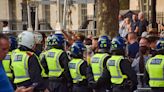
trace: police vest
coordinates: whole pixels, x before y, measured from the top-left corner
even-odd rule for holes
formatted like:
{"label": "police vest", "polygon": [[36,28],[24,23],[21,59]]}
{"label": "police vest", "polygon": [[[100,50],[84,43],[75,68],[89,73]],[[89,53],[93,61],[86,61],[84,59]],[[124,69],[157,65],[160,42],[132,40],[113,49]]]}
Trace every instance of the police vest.
{"label": "police vest", "polygon": [[45,73],[45,71],[41,65],[40,62],[39,58],[35,53],[27,51],[21,51],[18,49],[17,49],[13,51],[12,55],[11,59],[12,57],[12,68],[14,72],[15,77],[14,82],[15,83],[20,83],[22,82],[30,79],[28,72],[28,60],[30,56],[35,55],[42,70],[41,74],[43,78],[44,77],[48,77],[47,76]]}
{"label": "police vest", "polygon": [[39,62],[39,64],[42,70],[41,75],[43,77],[48,77],[48,76],[45,72],[45,70],[41,64],[41,62],[40,62],[42,58],[45,53],[46,52],[42,52],[39,57],[34,53],[34,54],[38,60]]}
{"label": "police vest", "polygon": [[81,64],[85,61],[81,59],[72,59],[69,63],[68,67],[69,66],[70,73],[73,80],[73,83],[77,83],[81,81],[84,81],[82,80],[87,78],[86,77],[80,74],[80,68]]}
{"label": "police vest", "polygon": [[46,56],[45,56],[47,64],[49,71],[48,76],[51,77],[58,77],[62,74],[64,70],[61,66],[59,60],[59,58],[63,52],[63,50],[52,48],[54,49],[51,49],[46,52]]}
{"label": "police vest", "polygon": [[146,68],[147,71],[149,75],[150,81],[149,79],[149,83],[150,87],[164,87],[164,55],[156,55],[156,56],[151,58],[147,61]]}
{"label": "police vest", "polygon": [[42,60],[42,59],[46,54],[46,52],[42,52],[39,56],[39,59]]}
{"label": "police vest", "polygon": [[6,73],[7,77],[12,79],[13,78],[11,70],[11,52],[8,52],[8,53],[5,58],[2,62],[4,69]]}
{"label": "police vest", "polygon": [[28,60],[30,56],[31,55],[26,54],[28,53],[32,53],[31,52],[23,51],[18,50],[20,49],[16,49],[15,51],[14,49],[14,54],[12,54],[12,61],[11,65],[14,73],[15,78],[14,79],[14,83],[20,83],[30,79],[28,71]]}
{"label": "police vest", "polygon": [[122,84],[125,78],[126,80],[127,76],[125,74],[124,76],[122,72],[121,71],[120,66],[120,62],[123,58],[124,60],[123,56],[117,56],[113,55],[107,62],[107,68],[110,73],[111,77],[111,82],[114,84]]}
{"label": "police vest", "polygon": [[108,56],[110,56],[106,53],[98,53],[94,55],[91,59],[91,65],[94,78],[94,81],[96,81],[101,77],[104,67],[103,68],[104,59]]}

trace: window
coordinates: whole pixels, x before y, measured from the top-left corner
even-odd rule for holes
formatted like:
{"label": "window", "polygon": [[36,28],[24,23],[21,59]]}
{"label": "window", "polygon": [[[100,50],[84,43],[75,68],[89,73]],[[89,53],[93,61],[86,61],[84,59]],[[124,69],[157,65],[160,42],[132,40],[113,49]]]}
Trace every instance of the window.
{"label": "window", "polygon": [[83,24],[87,19],[87,4],[81,4],[81,24]]}

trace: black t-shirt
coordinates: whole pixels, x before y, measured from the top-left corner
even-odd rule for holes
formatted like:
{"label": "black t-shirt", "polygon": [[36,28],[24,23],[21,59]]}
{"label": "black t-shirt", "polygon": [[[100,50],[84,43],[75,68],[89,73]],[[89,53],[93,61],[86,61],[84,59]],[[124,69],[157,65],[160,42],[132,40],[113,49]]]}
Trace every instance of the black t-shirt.
{"label": "black t-shirt", "polygon": [[138,20],[134,22],[135,21],[132,21],[131,26],[132,33],[133,32],[137,29],[135,28],[139,26],[139,21]]}
{"label": "black t-shirt", "polygon": [[147,30],[147,28],[146,28],[148,25],[148,21],[146,20],[140,21],[139,19],[138,28],[139,26],[139,31],[138,35],[141,36],[143,32]]}

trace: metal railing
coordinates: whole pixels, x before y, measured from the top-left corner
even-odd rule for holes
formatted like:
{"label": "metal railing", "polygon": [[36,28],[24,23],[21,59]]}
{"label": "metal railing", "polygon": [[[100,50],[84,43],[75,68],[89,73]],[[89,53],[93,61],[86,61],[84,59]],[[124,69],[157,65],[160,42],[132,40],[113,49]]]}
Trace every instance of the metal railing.
{"label": "metal railing", "polygon": [[[85,36],[90,35],[96,34],[93,32],[96,32],[96,29],[80,29],[76,30],[70,30],[76,33],[80,32],[81,33],[85,35]],[[35,32],[48,33],[46,34],[50,33],[54,33],[58,31],[61,31],[59,30],[34,30],[34,32]],[[19,34],[21,32],[26,31],[28,30],[10,30],[11,33],[14,33]],[[1,30],[0,33],[2,32]]]}
{"label": "metal railing", "polygon": [[137,77],[138,81],[137,90],[134,92],[151,92],[151,88],[147,86],[146,87],[142,87],[140,80],[140,77],[145,75],[142,73],[137,73]]}

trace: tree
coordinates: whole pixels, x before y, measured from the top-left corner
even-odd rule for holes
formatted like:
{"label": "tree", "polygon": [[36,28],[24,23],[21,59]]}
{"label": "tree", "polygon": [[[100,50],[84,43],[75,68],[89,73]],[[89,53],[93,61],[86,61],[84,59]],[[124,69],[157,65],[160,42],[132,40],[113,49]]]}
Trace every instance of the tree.
{"label": "tree", "polygon": [[97,30],[98,34],[96,35],[108,35],[113,38],[115,36],[118,34],[119,26],[118,18],[119,12],[119,0],[97,0]]}
{"label": "tree", "polygon": [[152,22],[152,27],[155,31],[159,31],[156,29],[158,28],[158,24],[156,22],[156,0],[151,0],[151,4],[152,4],[151,10]]}
{"label": "tree", "polygon": [[130,0],[119,0],[120,6],[120,10],[125,10],[129,9],[129,4]]}

